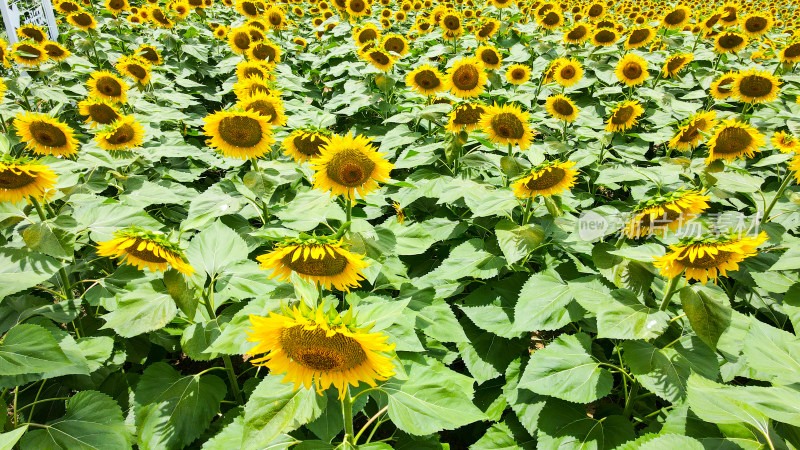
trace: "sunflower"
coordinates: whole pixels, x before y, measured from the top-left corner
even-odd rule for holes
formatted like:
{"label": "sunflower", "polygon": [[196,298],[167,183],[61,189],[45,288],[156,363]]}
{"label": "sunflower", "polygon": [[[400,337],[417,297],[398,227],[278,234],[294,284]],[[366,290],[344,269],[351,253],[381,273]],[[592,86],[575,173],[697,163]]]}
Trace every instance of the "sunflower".
{"label": "sunflower", "polygon": [[369,42],[375,40],[380,40],[381,33],[374,24],[370,23],[366,23],[363,27],[354,29],[353,34],[353,38],[356,44],[356,45],[360,47]]}
{"label": "sunflower", "polygon": [[665,14],[661,22],[662,26],[668,29],[681,29],[688,23],[691,17],[691,10],[686,6],[680,5],[682,6],[677,6]]}
{"label": "sunflower", "polygon": [[628,53],[618,62],[615,73],[619,81],[629,86],[634,86],[642,84],[649,76],[647,66],[647,62],[641,57],[632,53]]}
{"label": "sunflower", "polygon": [[330,190],[331,196],[338,195],[343,195],[350,200],[354,199],[356,190],[362,198],[368,193],[378,188],[378,182],[387,181],[394,165],[384,158],[385,154],[378,152],[369,139],[361,135],[355,136],[349,134],[344,136],[334,135],[326,145],[320,148],[320,155],[312,160],[311,168],[315,171],[314,180],[314,188],[325,191]]}
{"label": "sunflower", "polygon": [[780,81],[774,76],[768,72],[755,69],[751,69],[746,71],[737,73],[731,86],[732,96],[736,97],[741,101],[749,103],[761,103],[770,102],[776,99],[779,91]]}
{"label": "sunflower", "polygon": [[579,44],[589,38],[590,30],[589,24],[581,23],[577,23],[564,33],[563,37],[564,43]]}
{"label": "sunflower", "polygon": [[457,12],[453,10],[449,10],[443,14],[439,22],[440,25],[443,30],[444,39],[455,39],[463,34],[463,28],[461,15]]}
{"label": "sunflower", "polygon": [[116,17],[117,16],[124,11],[129,10],[130,6],[126,0],[106,0],[104,4],[106,9],[110,12]]}
{"label": "sunflower", "polygon": [[751,13],[741,19],[740,24],[743,31],[748,37],[755,37],[763,35],[770,31],[773,25],[774,20],[771,14],[763,13]]}
{"label": "sunflower", "polygon": [[[180,20],[185,19],[191,12],[192,6],[186,1],[177,1],[171,4],[171,9],[174,13],[175,17]],[[216,32],[217,27],[212,29]]]}
{"label": "sunflower", "polygon": [[471,132],[481,127],[481,117],[485,111],[485,106],[475,103],[466,103],[457,106],[450,114],[448,123],[445,127],[445,130],[451,133],[458,133],[462,131]]}
{"label": "sunflower", "polygon": [[744,48],[748,43],[748,39],[745,35],[731,31],[726,31],[717,35],[715,39],[715,51],[721,54],[728,53],[735,53]]}
{"label": "sunflower", "polygon": [[301,302],[301,309],[293,308],[292,312],[285,308],[281,315],[270,312],[269,317],[250,315],[252,329],[248,331],[248,341],[258,343],[246,353],[253,356],[266,353],[263,357],[251,359],[251,364],[269,367],[270,374],[285,374],[282,382],[293,383],[296,391],[303,385],[308,390],[315,384],[319,395],[332,385],[338,390],[340,399],[344,399],[348,392],[348,385],[358,386],[362,382],[374,387],[377,381],[385,381],[395,374],[392,361],[394,346],[386,343],[388,336],[382,333],[369,333],[369,328],[358,328],[351,311],[343,316],[331,309],[326,312],[323,305],[311,310]]}
{"label": "sunflower", "polygon": [[646,26],[642,26],[630,29],[627,37],[624,42],[624,46],[626,50],[636,49],[647,45],[656,37],[656,31],[652,27]]}
{"label": "sunflower", "polygon": [[19,27],[16,32],[19,39],[24,40],[29,39],[34,41],[37,43],[41,43],[48,39],[47,31],[42,27],[34,24],[24,24]]}
{"label": "sunflower", "polygon": [[116,231],[112,240],[98,243],[97,248],[97,255],[113,258],[121,256],[123,263],[134,266],[141,270],[147,268],[152,272],[165,271],[171,267],[180,272],[189,275],[195,272],[191,265],[187,263],[179,244],[171,242],[164,234],[143,229],[132,225],[128,228]]}
{"label": "sunflower", "polygon": [[546,30],[553,30],[559,27],[564,24],[564,17],[562,13],[558,11],[554,10],[549,10],[544,15],[537,17],[537,22],[540,26]]}
{"label": "sunflower", "polygon": [[614,45],[619,38],[615,31],[607,28],[600,28],[595,30],[592,34],[591,40],[593,45],[597,46],[601,46],[605,47]]}
{"label": "sunflower", "polygon": [[557,161],[548,161],[533,167],[527,175],[519,179],[512,184],[515,196],[519,198],[526,198],[535,197],[540,195],[546,197],[554,195],[558,195],[572,188],[575,184],[578,171],[571,168],[576,164],[571,161],[564,162],[555,160]]}
{"label": "sunflower", "polygon": [[263,93],[271,95],[280,95],[280,91],[274,88],[273,84],[258,76],[253,76],[238,81],[234,84],[233,88],[236,95],[237,99],[241,100],[255,95],[259,93]]}
{"label": "sunflower", "polygon": [[780,56],[781,62],[786,63],[793,63],[800,62],[800,42],[796,42],[786,45],[780,52]]}
{"label": "sunflower", "polygon": [[247,27],[237,27],[232,29],[231,29],[227,36],[228,43],[233,52],[239,54],[244,55],[251,46],[251,41],[250,34]]}
{"label": "sunflower", "polygon": [[272,69],[272,65],[266,61],[258,60],[252,61],[242,61],[237,64],[236,73],[239,80],[249,79],[255,77],[270,81],[274,80],[274,75],[271,71]]}
{"label": "sunflower", "polygon": [[796,137],[783,131],[774,132],[771,142],[773,146],[779,150],[784,153],[791,153],[800,150],[800,140]]}
{"label": "sunflower", "polygon": [[245,16],[249,18],[256,18],[260,16],[261,12],[259,9],[258,2],[250,0],[237,0],[235,6],[236,11]]}
{"label": "sunflower", "polygon": [[496,143],[512,145],[519,145],[521,151],[525,151],[528,147],[533,136],[533,133],[528,123],[529,117],[529,112],[523,112],[519,107],[507,103],[502,106],[495,105],[487,107],[481,117],[481,128],[487,135],[490,141]]}
{"label": "sunflower", "polygon": [[694,115],[685,125],[681,127],[676,135],[669,142],[669,146],[682,151],[694,148],[703,140],[703,134],[716,126],[716,114],[713,110],[706,112],[700,112]]}
{"label": "sunflower", "polygon": [[720,22],[727,27],[734,26],[738,21],[738,16],[739,8],[734,3],[726,2],[719,10],[723,12],[723,16],[720,18]]}
{"label": "sunflower", "polygon": [[15,61],[19,64],[32,67],[37,66],[43,63],[48,59],[48,55],[44,48],[38,44],[28,41],[15,43],[11,49],[11,53]]}
{"label": "sunflower", "polygon": [[26,148],[31,148],[36,155],[70,156],[78,152],[77,141],[74,136],[74,132],[69,126],[46,114],[26,112],[20,112],[14,121],[17,131],[17,135],[27,144]]}
{"label": "sunflower", "polygon": [[737,76],[737,72],[730,71],[717,78],[710,86],[710,93],[712,97],[718,100],[723,100],[734,95],[733,94],[732,85]]}
{"label": "sunflower", "polygon": [[671,279],[679,276],[685,271],[686,280],[697,280],[704,284],[710,279],[715,280],[721,276],[725,276],[727,271],[738,271],[740,262],[745,259],[756,255],[758,247],[767,241],[767,236],[765,232],[761,232],[758,236],[754,237],[745,236],[740,238],[734,234],[682,240],[679,244],[670,246],[671,252],[663,256],[655,258],[654,266],[659,268],[662,275]]}
{"label": "sunflower", "polygon": [[67,14],[78,11],[83,8],[75,2],[70,0],[63,0],[59,2],[55,2],[54,6],[57,11],[62,14]]}
{"label": "sunflower", "polygon": [[406,38],[399,34],[388,34],[383,38],[381,42],[381,46],[386,52],[398,54],[401,57],[405,55],[409,52],[409,46]]}
{"label": "sunflower", "polygon": [[119,103],[125,103],[127,100],[127,94],[128,86],[126,82],[107,71],[96,71],[91,74],[90,79],[86,82],[89,89],[89,96],[112,101]]}
{"label": "sunflower", "polygon": [[254,42],[248,50],[247,53],[248,57],[252,60],[256,60],[265,61],[272,64],[276,64],[281,62],[281,57],[282,51],[279,46],[269,40],[265,40],[261,42]]}
{"label": "sunflower", "polygon": [[67,20],[70,24],[79,29],[83,31],[88,31],[97,27],[97,23],[95,19],[92,15],[87,12],[83,11],[79,11],[70,14],[67,16]]}
{"label": "sunflower", "polygon": [[734,120],[725,120],[717,128],[714,134],[708,141],[709,154],[706,160],[707,164],[719,159],[729,162],[741,157],[753,158],[755,152],[760,151],[758,147],[765,144],[765,136],[760,133],[753,127],[747,123]]}
{"label": "sunflower", "polygon": [[494,46],[489,45],[479,46],[476,51],[475,56],[482,62],[484,67],[488,69],[499,69],[502,64],[502,57],[499,52]]}
{"label": "sunflower", "polygon": [[305,49],[307,45],[307,44],[306,40],[300,37],[296,37],[292,39],[292,41],[295,45],[301,49]]}
{"label": "sunflower", "polygon": [[519,85],[523,84],[529,80],[531,73],[531,69],[529,66],[521,64],[515,64],[508,67],[505,75],[508,82],[515,85]]}
{"label": "sunflower", "polygon": [[140,123],[132,116],[123,116],[106,127],[95,136],[95,140],[99,148],[109,151],[120,151],[133,149],[142,145],[144,138],[144,130]]}
{"label": "sunflower", "polygon": [[116,68],[121,74],[137,81],[141,86],[145,86],[150,82],[151,74],[151,67],[149,62],[143,58],[136,56],[124,56],[116,63]]}
{"label": "sunflower", "polygon": [[710,197],[702,194],[695,190],[679,190],[666,194],[656,196],[640,203],[633,212],[633,216],[626,226],[624,232],[628,238],[641,237],[669,230],[675,231],[689,221],[709,208]]}
{"label": "sunflower", "polygon": [[270,29],[275,30],[281,30],[286,28],[288,24],[286,18],[286,14],[284,10],[276,5],[273,5],[267,9],[263,14],[267,25]]}
{"label": "sunflower", "polygon": [[559,84],[565,87],[569,87],[575,84],[582,79],[584,72],[582,65],[577,59],[567,59],[565,58],[554,71],[553,78]]}
{"label": "sunflower", "polygon": [[447,80],[452,94],[461,98],[469,98],[478,96],[483,92],[487,82],[487,76],[481,61],[474,57],[469,58],[463,58],[455,62],[451,68],[447,71]]}
{"label": "sunflower", "polygon": [[611,115],[607,121],[606,132],[623,132],[631,128],[637,124],[638,119],[644,112],[643,108],[637,100],[619,102],[612,110]]}
{"label": "sunflower", "polygon": [[45,196],[46,191],[54,187],[57,176],[48,166],[37,164],[27,159],[13,158],[6,156],[0,156],[0,202],[11,202],[15,203],[27,198],[39,199]]}
{"label": "sunflower", "polygon": [[355,18],[367,16],[370,11],[370,6],[368,2],[364,0],[346,0],[346,12],[350,17]]}
{"label": "sunflower", "polygon": [[546,108],[549,114],[554,118],[572,123],[577,117],[579,110],[572,101],[572,100],[562,94],[557,94],[547,98],[546,103]]}
{"label": "sunflower", "polygon": [[691,62],[694,56],[690,53],[680,53],[670,56],[665,62],[662,71],[664,78],[676,77],[679,71]]}
{"label": "sunflower", "polygon": [[1,78],[0,80],[0,104],[3,101],[5,92],[7,89],[6,85],[5,84]]}
{"label": "sunflower", "polygon": [[412,71],[407,74],[405,81],[407,85],[420,94],[428,96],[447,90],[448,87],[444,79],[444,75],[440,73],[437,69],[428,64],[425,64]]}
{"label": "sunflower", "polygon": [[263,93],[259,93],[242,100],[237,103],[237,107],[247,111],[254,111],[267,119],[268,123],[272,126],[282,126],[286,124],[287,118],[284,112],[283,102],[280,97]]}
{"label": "sunflower", "polygon": [[49,58],[55,61],[62,61],[70,56],[71,52],[59,43],[50,41],[45,41],[41,46],[47,54],[48,58]]}
{"label": "sunflower", "polygon": [[384,50],[376,47],[373,47],[361,53],[364,59],[375,67],[382,71],[387,72],[392,68],[395,62],[394,57]]}
{"label": "sunflower", "polygon": [[162,64],[163,60],[160,52],[153,46],[145,44],[143,44],[135,51],[135,55],[145,60],[152,65],[158,66]]}
{"label": "sunflower", "polygon": [[204,133],[210,138],[207,143],[225,156],[239,159],[259,158],[269,151],[271,145],[274,141],[268,119],[254,111],[219,111],[203,119],[205,120]]}
{"label": "sunflower", "polygon": [[303,163],[304,161],[318,157],[321,153],[321,148],[329,143],[330,139],[329,135],[319,130],[309,129],[296,129],[281,142],[284,148],[284,154],[291,156],[297,163]]}
{"label": "sunflower", "polygon": [[111,101],[102,99],[88,98],[78,103],[79,110],[79,114],[87,117],[85,123],[90,124],[91,129],[100,125],[110,125],[121,117],[119,112]]}
{"label": "sunflower", "polygon": [[0,66],[8,68],[10,65],[8,49],[8,43],[0,37]]}
{"label": "sunflower", "polygon": [[480,23],[475,32],[475,37],[479,42],[483,42],[491,38],[495,34],[496,34],[500,27],[500,23],[497,19],[491,18],[484,18]]}

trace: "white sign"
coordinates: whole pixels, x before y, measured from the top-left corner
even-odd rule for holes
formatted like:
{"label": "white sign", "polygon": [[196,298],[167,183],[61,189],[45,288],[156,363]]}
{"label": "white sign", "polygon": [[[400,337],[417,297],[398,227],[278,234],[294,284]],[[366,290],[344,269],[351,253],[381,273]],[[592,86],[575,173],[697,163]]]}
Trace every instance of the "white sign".
{"label": "white sign", "polygon": [[21,25],[28,24],[32,24],[42,26],[48,33],[50,40],[57,41],[58,35],[58,29],[55,20],[52,4],[50,0],[0,0],[0,12],[2,15],[5,27],[11,44],[18,42],[17,30]]}

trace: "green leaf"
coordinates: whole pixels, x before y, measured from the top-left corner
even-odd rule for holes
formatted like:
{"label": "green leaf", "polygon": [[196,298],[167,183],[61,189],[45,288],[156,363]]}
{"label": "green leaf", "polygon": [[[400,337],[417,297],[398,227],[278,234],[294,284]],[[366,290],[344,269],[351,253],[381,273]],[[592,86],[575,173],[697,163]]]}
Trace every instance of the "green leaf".
{"label": "green leaf", "polygon": [[246,243],[237,233],[217,220],[193,238],[186,252],[187,259],[198,275],[204,273],[211,277],[222,272],[227,267],[242,260],[246,260],[249,252]]}
{"label": "green leaf", "polygon": [[22,236],[28,248],[53,257],[65,259],[72,258],[75,239],[73,235],[61,229],[52,226],[48,223],[37,223],[28,227],[22,232]]}
{"label": "green leaf", "polygon": [[117,308],[109,313],[102,316],[106,323],[102,328],[111,328],[123,337],[132,337],[147,332],[163,328],[177,316],[177,308],[175,303],[160,280],[155,280],[148,283],[140,284],[132,291],[125,293],[118,301]]}
{"label": "green leaf", "polygon": [[545,272],[532,275],[521,289],[514,313],[514,330],[518,332],[546,330],[556,330],[571,322],[578,320],[582,317],[582,310],[574,301],[569,288],[555,272]]}
{"label": "green leaf", "polygon": [[291,383],[281,383],[282,376],[268,375],[257,386],[245,406],[244,432],[243,449],[259,449],[277,438],[282,434],[292,431],[319,417],[325,404],[325,397],[318,395],[314,389],[306,389],[302,387],[295,392]]}
{"label": "green leaf", "polygon": [[694,331],[703,342],[713,349],[716,349],[718,341],[731,322],[731,309],[713,300],[703,291],[697,291],[688,286],[680,290],[680,297],[683,309]]}
{"label": "green leaf", "polygon": [[747,335],[744,340],[744,354],[748,363],[752,368],[775,377],[770,381],[783,384],[800,383],[800,338],[782,330],[772,327],[753,318]]}
{"label": "green leaf", "polygon": [[509,338],[519,337],[521,333],[513,330],[514,318],[514,309],[522,286],[526,279],[526,274],[518,273],[500,280],[492,280],[475,290],[465,297],[460,308],[464,313],[478,327],[502,337]]}
{"label": "green leaf", "polygon": [[565,449],[596,450],[611,449],[635,437],[633,424],[621,416],[613,415],[597,419],[588,416],[584,405],[569,403],[555,399],[548,399],[539,417],[539,448],[552,449]]}
{"label": "green leaf", "polygon": [[543,242],[545,237],[545,231],[541,226],[533,224],[519,226],[513,222],[507,219],[502,219],[495,227],[495,232],[501,249],[505,257],[509,264],[513,264],[525,257]]}
{"label": "green leaf", "polygon": [[170,296],[175,302],[178,307],[188,318],[193,318],[198,304],[198,300],[194,288],[190,288],[183,274],[174,269],[169,269],[164,273],[163,280],[165,286]]}
{"label": "green leaf", "polygon": [[608,371],[601,368],[599,362],[590,354],[591,338],[582,332],[575,335],[562,335],[543,349],[533,352],[518,387],[528,389],[539,394],[551,396],[572,402],[581,403],[588,403],[599,399],[609,394],[613,385],[613,375]]}
{"label": "green leaf", "polygon": [[627,339],[652,339],[661,335],[668,326],[669,317],[667,313],[647,306],[641,303],[633,292],[621,289],[612,292],[613,301],[609,301],[598,313],[598,337],[604,338]]}
{"label": "green leaf", "polygon": [[470,373],[476,380],[480,384],[497,377],[504,373],[510,362],[527,349],[527,342],[522,339],[507,339],[483,332],[467,320],[462,320],[462,326],[470,341],[458,343],[459,352]]}
{"label": "green leaf", "polygon": [[200,229],[213,219],[221,216],[238,213],[247,202],[236,190],[230,181],[226,180],[212,186],[196,197],[190,203],[187,217],[181,224],[181,228],[185,230],[196,228]]}
{"label": "green leaf", "polygon": [[0,450],[12,450],[16,444],[28,429],[28,425],[24,425],[20,427],[8,432],[0,433]]}
{"label": "green leaf", "polygon": [[52,257],[29,251],[11,248],[0,248],[0,299],[15,293],[34,286],[51,277],[64,265]]}
{"label": "green leaf", "polygon": [[627,247],[616,250],[609,251],[608,253],[632,260],[642,262],[653,262],[655,257],[659,257],[665,255],[665,249],[662,245],[653,243],[652,243],[642,245],[633,247]]}
{"label": "green leaf", "polygon": [[687,383],[688,401],[691,409],[700,418],[709,422],[720,424],[727,424],[746,423],[757,429],[764,435],[768,435],[769,419],[754,407],[745,403],[738,398],[736,391],[733,387],[719,384],[693,373],[689,378]]}
{"label": "green leaf", "polygon": [[83,391],[76,394],[66,402],[66,411],[63,417],[47,424],[44,428],[32,430],[25,434],[20,443],[21,449],[78,449],[93,450],[101,448],[114,449],[122,449],[131,448],[130,437],[124,422],[121,408],[115,401],[106,395],[95,391]]}
{"label": "green leaf", "polygon": [[435,299],[435,292],[432,287],[404,294],[411,297],[407,308],[404,312],[405,315],[414,319],[416,328],[431,337],[441,342],[464,342],[468,340],[450,305],[442,299]]}
{"label": "green leaf", "polygon": [[636,448],[639,450],[654,450],[671,449],[694,450],[704,450],[705,448],[701,442],[691,437],[672,434],[666,434],[647,441]]}
{"label": "green leaf", "polygon": [[188,445],[199,437],[219,411],[220,404],[227,391],[225,383],[215,375],[197,375],[183,376],[169,365],[159,361],[145,369],[134,391],[134,403],[136,427],[138,431],[140,448],[150,449],[163,448],[180,448]]}
{"label": "green leaf", "polygon": [[30,324],[20,324],[10,329],[0,344],[0,375],[18,375],[47,372],[71,366],[72,363],[53,337],[50,332],[41,326]]}
{"label": "green leaf", "polygon": [[292,201],[287,204],[286,208],[276,214],[283,226],[294,230],[307,232],[312,230],[320,224],[329,220],[335,220],[343,222],[346,217],[345,213],[341,207],[335,202],[331,201],[331,197],[329,193],[316,190],[309,190],[311,191],[300,192]]}
{"label": "green leaf", "polygon": [[488,279],[497,275],[506,262],[504,258],[494,255],[485,250],[485,243],[479,239],[471,239],[452,249],[449,256],[443,261],[441,265],[419,280],[438,284],[437,280],[456,280],[466,277],[473,277],[483,279]]}

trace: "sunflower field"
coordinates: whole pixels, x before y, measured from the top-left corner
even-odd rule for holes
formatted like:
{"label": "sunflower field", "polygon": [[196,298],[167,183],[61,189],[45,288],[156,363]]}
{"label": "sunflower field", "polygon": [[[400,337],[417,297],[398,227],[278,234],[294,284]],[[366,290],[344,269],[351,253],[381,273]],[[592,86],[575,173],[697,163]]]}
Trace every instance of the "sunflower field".
{"label": "sunflower field", "polygon": [[0,432],[1,449],[520,449],[800,449],[800,71],[800,2],[612,0],[54,0],[58,42],[39,26],[23,25],[0,43],[0,396],[7,409]]}

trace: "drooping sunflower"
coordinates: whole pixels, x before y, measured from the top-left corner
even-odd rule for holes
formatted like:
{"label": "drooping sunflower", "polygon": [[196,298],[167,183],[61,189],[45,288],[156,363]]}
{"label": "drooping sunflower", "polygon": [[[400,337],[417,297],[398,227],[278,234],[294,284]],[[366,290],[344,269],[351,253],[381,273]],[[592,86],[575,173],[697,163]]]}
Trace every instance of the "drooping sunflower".
{"label": "drooping sunflower", "polygon": [[763,35],[769,32],[775,22],[771,14],[767,13],[755,12],[757,13],[752,13],[742,18],[740,23],[742,31],[749,37],[755,37]]}
{"label": "drooping sunflower", "polygon": [[507,68],[505,76],[507,81],[512,84],[516,85],[520,85],[526,83],[530,78],[531,73],[531,69],[529,66],[521,64],[513,64]]}
{"label": "drooping sunflower", "polygon": [[591,39],[593,45],[600,47],[605,47],[614,45],[619,38],[617,34],[614,30],[606,28],[597,28],[592,34]]}
{"label": "drooping sunflower", "polygon": [[691,18],[691,10],[686,6],[680,5],[682,6],[677,6],[665,14],[661,22],[662,26],[668,29],[681,29],[688,23]]}
{"label": "drooping sunflower", "polygon": [[85,11],[79,11],[69,14],[67,17],[67,22],[79,29],[83,31],[88,31],[97,27],[97,23],[95,19],[92,15]]}
{"label": "drooping sunflower", "polygon": [[590,37],[590,28],[588,24],[582,23],[577,23],[564,33],[563,38],[564,42],[574,44],[579,44],[583,42]]}
{"label": "drooping sunflower", "polygon": [[161,65],[163,61],[160,51],[152,45],[143,44],[135,51],[135,55],[145,60],[152,65],[157,66]]}
{"label": "drooping sunflower", "polygon": [[485,106],[477,103],[467,103],[456,106],[450,114],[448,123],[445,127],[445,130],[451,133],[458,133],[462,131],[471,132],[481,127],[481,117],[485,111]]}
{"label": "drooping sunflower", "polygon": [[549,114],[554,118],[572,123],[577,117],[579,110],[572,101],[572,100],[562,94],[557,94],[549,97],[546,101],[546,108]]}
{"label": "drooping sunflower", "polygon": [[632,218],[627,224],[624,231],[627,237],[632,238],[641,237],[658,233],[665,233],[669,230],[675,231],[689,221],[709,208],[710,197],[702,194],[695,190],[680,190],[656,196],[642,202],[635,208]]}
{"label": "drooping sunflower", "polygon": [[730,234],[682,240],[679,244],[670,246],[671,252],[663,256],[655,258],[654,266],[660,269],[660,273],[665,277],[672,278],[680,276],[683,272],[687,280],[697,280],[704,284],[710,279],[716,281],[719,276],[726,276],[727,271],[735,271],[739,269],[739,263],[748,258],[754,256],[758,253],[756,249],[767,241],[767,236],[765,232],[761,232],[757,237],[746,236],[740,237],[734,234]]}
{"label": "drooping sunflower", "polygon": [[718,100],[723,100],[733,96],[732,86],[738,72],[730,71],[717,78],[710,86],[710,93],[712,97]]}
{"label": "drooping sunflower", "polygon": [[408,73],[405,80],[406,84],[418,93],[428,96],[447,90],[448,88],[443,75],[435,68],[428,64],[425,64]]}
{"label": "drooping sunflower", "polygon": [[97,248],[98,255],[113,258],[121,258],[122,263],[134,266],[141,270],[148,269],[152,272],[165,271],[171,267],[180,272],[189,275],[195,272],[191,265],[186,262],[183,252],[178,244],[170,241],[163,233],[159,233],[134,226],[116,231],[112,240],[98,243]]}
{"label": "drooping sunflower", "polygon": [[209,138],[207,144],[226,156],[240,159],[259,158],[269,151],[271,145],[274,141],[270,124],[267,118],[254,111],[219,111],[204,118],[204,132]]}
{"label": "drooping sunflower", "polygon": [[41,45],[47,54],[48,58],[57,61],[62,61],[70,56],[71,52],[62,45],[56,42],[46,41]]}
{"label": "drooping sunflower", "polygon": [[285,310],[280,315],[270,312],[269,317],[249,316],[252,327],[248,332],[248,340],[258,344],[246,353],[254,356],[267,353],[263,356],[249,360],[253,365],[269,367],[269,372],[278,375],[285,374],[282,382],[293,383],[296,391],[302,385],[309,390],[314,384],[319,395],[332,385],[338,390],[340,399],[345,398],[350,385],[357,386],[362,382],[374,387],[377,381],[385,381],[395,374],[392,361],[394,345],[387,343],[388,336],[382,333],[370,333],[368,328],[358,328],[351,311],[343,316],[331,309],[325,312],[324,305],[309,310],[301,301],[301,309]]}
{"label": "drooping sunflower", "polygon": [[265,61],[273,65],[281,62],[281,57],[282,51],[280,47],[268,39],[260,42],[253,42],[247,52],[248,57],[252,60],[256,60]]}
{"label": "drooping sunflower", "polygon": [[318,157],[321,153],[321,148],[329,143],[330,139],[329,135],[321,130],[311,129],[296,129],[281,142],[284,149],[284,154],[291,156],[296,162],[300,163]]}
{"label": "drooping sunflower", "polygon": [[636,49],[647,45],[656,37],[656,30],[648,26],[642,26],[640,27],[636,27],[629,30],[628,37],[625,39],[624,46],[626,50]]}
{"label": "drooping sunflower", "polygon": [[770,102],[776,99],[779,91],[780,81],[773,75],[766,71],[761,71],[754,68],[746,71],[737,73],[731,85],[732,95],[741,101],[749,103],[761,103]]}
{"label": "drooping sunflower", "polygon": [[484,45],[477,48],[475,55],[481,61],[486,69],[499,69],[502,64],[502,57],[499,52],[494,46],[488,45]]}
{"label": "drooping sunflower", "polygon": [[642,84],[649,76],[647,62],[641,57],[632,53],[628,53],[622,58],[621,58],[616,67],[615,74],[618,80],[628,86],[634,86]]}
{"label": "drooping sunflower", "polygon": [[512,184],[515,196],[519,198],[526,198],[535,197],[540,195],[546,197],[554,195],[558,195],[572,188],[575,184],[577,177],[578,171],[571,168],[576,164],[571,161],[564,162],[556,160],[554,161],[547,161],[541,164],[534,166],[527,175],[519,179]]}
{"label": "drooping sunflower", "polygon": [[773,146],[779,150],[784,153],[788,153],[797,152],[800,148],[800,139],[784,131],[779,131],[774,133],[771,142]]}
{"label": "drooping sunflower", "polygon": [[95,140],[99,148],[109,151],[116,151],[129,150],[141,146],[144,140],[144,130],[141,124],[132,116],[123,116],[106,127],[95,136]]}
{"label": "drooping sunflower", "polygon": [[376,47],[374,47],[362,53],[362,57],[368,62],[381,71],[388,72],[393,66],[395,62],[395,58],[390,54],[384,50]]}
{"label": "drooping sunflower", "polygon": [[86,82],[89,89],[89,96],[107,100],[119,103],[125,103],[127,99],[128,84],[110,72],[106,71],[96,71],[91,74],[90,79]]}
{"label": "drooping sunflower", "polygon": [[754,127],[747,123],[734,120],[724,120],[717,128],[714,134],[708,141],[709,154],[706,160],[707,164],[719,159],[729,162],[733,161],[738,158],[752,158],[755,152],[760,151],[758,147],[764,145],[765,141],[765,136],[757,131]]}
{"label": "drooping sunflower", "polygon": [[800,62],[800,42],[796,42],[786,45],[780,52],[780,58],[781,62],[786,63],[793,63]]}
{"label": "drooping sunflower", "polygon": [[736,53],[745,47],[748,43],[748,38],[743,34],[731,31],[726,31],[717,35],[715,39],[715,51],[720,54],[729,53]]}
{"label": "drooping sunflower", "polygon": [[483,92],[487,82],[487,76],[481,61],[474,57],[469,58],[463,58],[455,62],[451,68],[447,71],[447,80],[451,93],[456,96],[462,98],[469,98],[478,96]]}
{"label": "drooping sunflower", "polygon": [[48,55],[44,48],[38,44],[30,41],[22,41],[14,44],[11,49],[11,53],[15,61],[19,64],[32,67],[38,66],[48,60]]}
{"label": "drooping sunflower", "polygon": [[236,104],[241,109],[249,111],[254,111],[266,118],[268,122],[271,126],[282,126],[286,124],[287,118],[284,112],[283,102],[280,97],[263,93],[258,93],[250,97],[241,100]]}
{"label": "drooping sunflower", "polygon": [[519,107],[508,103],[501,106],[496,105],[486,107],[484,112],[481,117],[481,128],[487,135],[490,141],[496,143],[512,145],[518,145],[521,151],[525,151],[530,144],[533,134],[529,124],[529,112],[523,112]]}
{"label": "drooping sunflower", "polygon": [[24,40],[29,39],[34,41],[37,43],[41,43],[48,39],[48,35],[45,29],[39,25],[31,24],[22,24],[17,30],[17,35],[20,40]]}
{"label": "drooping sunflower", "polygon": [[35,154],[40,155],[69,156],[78,152],[77,141],[74,135],[74,131],[66,124],[46,114],[26,112],[21,112],[16,117],[14,121],[18,136],[27,143],[26,148],[32,149]]}
{"label": "drooping sunflower", "polygon": [[580,62],[575,59],[568,59],[564,58],[554,72],[553,77],[557,83],[565,87],[570,87],[578,82],[583,78],[584,71]]}
{"label": "drooping sunflower", "polygon": [[694,148],[704,139],[703,133],[707,132],[716,125],[716,112],[711,111],[700,112],[691,117],[685,125],[681,127],[676,135],[669,142],[669,146],[682,151]]}
{"label": "drooping sunflower", "polygon": [[662,73],[664,78],[676,77],[679,71],[691,62],[694,57],[692,53],[680,53],[671,56],[666,60],[662,69]]}
{"label": "drooping sunflower", "polygon": [[348,134],[343,136],[333,135],[328,143],[320,148],[320,155],[312,160],[311,168],[315,171],[314,180],[314,188],[324,191],[330,191],[331,196],[341,195],[350,200],[354,199],[356,192],[363,198],[366,194],[378,188],[378,183],[389,179],[393,164],[384,158],[385,154],[379,152],[372,144],[370,139],[364,136]]}
{"label": "drooping sunflower", "polygon": [[54,187],[57,176],[48,166],[38,164],[34,161],[21,158],[13,158],[9,156],[0,156],[0,203],[7,202],[15,203],[28,198],[40,199],[45,196],[46,191]]}
{"label": "drooping sunflower", "polygon": [[500,27],[500,23],[497,19],[489,18],[484,18],[476,29],[475,34],[476,38],[479,42],[483,42],[491,38],[495,34],[496,34]]}
{"label": "drooping sunflower", "polygon": [[121,74],[137,81],[141,86],[145,86],[150,82],[151,74],[151,66],[149,62],[143,58],[136,56],[124,56],[116,63],[116,68]]}
{"label": "drooping sunflower", "polygon": [[609,132],[623,132],[631,128],[636,125],[640,116],[644,113],[644,109],[637,100],[619,102],[612,110],[609,118],[606,123],[607,124],[606,131]]}
{"label": "drooping sunflower", "polygon": [[88,98],[78,103],[79,110],[79,114],[87,117],[85,123],[90,124],[90,128],[95,128],[99,125],[110,125],[121,117],[119,112],[111,101],[102,99]]}

